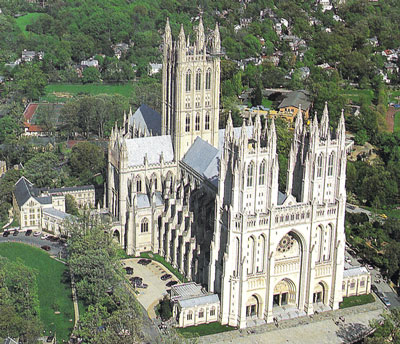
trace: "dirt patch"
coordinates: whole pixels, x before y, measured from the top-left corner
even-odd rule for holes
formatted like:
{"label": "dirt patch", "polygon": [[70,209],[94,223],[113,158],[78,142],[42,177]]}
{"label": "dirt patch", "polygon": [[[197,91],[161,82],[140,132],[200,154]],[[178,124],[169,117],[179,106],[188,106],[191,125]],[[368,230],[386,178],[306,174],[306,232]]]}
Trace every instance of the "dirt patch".
{"label": "dirt patch", "polygon": [[393,132],[394,130],[394,122],[395,114],[400,111],[400,110],[393,107],[394,106],[389,106],[388,110],[386,114],[386,123],[388,131]]}

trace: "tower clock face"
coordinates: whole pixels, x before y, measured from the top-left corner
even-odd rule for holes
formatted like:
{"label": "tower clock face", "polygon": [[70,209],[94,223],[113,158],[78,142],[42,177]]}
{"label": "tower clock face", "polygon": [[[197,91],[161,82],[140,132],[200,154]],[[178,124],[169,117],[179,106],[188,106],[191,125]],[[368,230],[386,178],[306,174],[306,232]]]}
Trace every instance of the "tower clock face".
{"label": "tower clock face", "polygon": [[287,252],[292,248],[294,244],[294,240],[293,237],[288,234],[284,236],[279,243],[278,246],[277,250],[282,253]]}

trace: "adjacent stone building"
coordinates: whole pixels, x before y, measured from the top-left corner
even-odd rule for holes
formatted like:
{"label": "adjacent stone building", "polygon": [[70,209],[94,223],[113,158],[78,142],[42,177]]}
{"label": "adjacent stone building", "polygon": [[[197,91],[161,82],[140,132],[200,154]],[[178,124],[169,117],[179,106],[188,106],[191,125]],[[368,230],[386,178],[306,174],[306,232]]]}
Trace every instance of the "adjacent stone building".
{"label": "adjacent stone building", "polygon": [[[311,314],[315,311],[337,309],[342,299],[342,289],[345,239],[344,220],[346,197],[345,184],[346,170],[345,126],[343,112],[338,127],[333,129],[329,125],[328,108],[326,104],[320,124],[315,116],[309,125],[303,122],[303,112],[298,108],[289,158],[286,191],[280,193],[278,182],[279,168],[277,150],[277,139],[274,122],[262,124],[259,115],[251,125],[234,128],[230,116],[224,129],[219,129],[220,38],[218,25],[206,39],[201,19],[195,30],[195,40],[187,39],[182,26],[177,41],[173,41],[168,21],[164,34],[162,113],[158,118],[154,113],[143,111],[138,122],[130,112],[122,128],[114,128],[109,142],[108,157],[107,205],[114,218],[114,233],[128,254],[138,255],[144,251],[152,251],[161,255],[189,279],[201,284],[208,292],[217,294],[220,300],[218,318],[221,323],[242,328],[278,319]],[[178,323],[185,327],[190,319],[182,320],[182,308],[175,312]],[[161,135],[156,135],[156,128],[161,128]]]}

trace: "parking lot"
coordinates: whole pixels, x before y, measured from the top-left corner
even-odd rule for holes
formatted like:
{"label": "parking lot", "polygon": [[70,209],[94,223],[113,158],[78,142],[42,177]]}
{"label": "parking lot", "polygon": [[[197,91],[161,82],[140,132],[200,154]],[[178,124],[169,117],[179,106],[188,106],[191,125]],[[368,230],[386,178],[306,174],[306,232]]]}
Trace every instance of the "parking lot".
{"label": "parking lot", "polygon": [[[19,242],[38,247],[46,246],[50,246],[49,254],[57,257],[66,258],[66,247],[61,243],[59,241],[55,242],[48,240],[41,239],[41,236],[33,236],[33,232],[30,236],[26,236],[24,231],[21,231],[17,236],[13,236],[13,232],[10,232],[9,237],[4,237],[2,232],[0,235],[0,243],[5,242]],[[46,232],[41,234],[47,234]]]}
{"label": "parking lot", "polygon": [[126,275],[127,279],[134,277],[140,277],[143,279],[143,283],[149,286],[146,288],[135,288],[139,293],[136,297],[146,310],[150,318],[153,319],[157,316],[155,315],[154,308],[167,292],[170,288],[166,284],[171,281],[174,280],[179,282],[177,278],[171,274],[173,277],[165,281],[161,280],[161,276],[165,274],[170,274],[170,272],[161,264],[155,261],[151,261],[151,263],[147,265],[138,264],[139,258],[123,259],[124,266],[133,268],[133,275]]}

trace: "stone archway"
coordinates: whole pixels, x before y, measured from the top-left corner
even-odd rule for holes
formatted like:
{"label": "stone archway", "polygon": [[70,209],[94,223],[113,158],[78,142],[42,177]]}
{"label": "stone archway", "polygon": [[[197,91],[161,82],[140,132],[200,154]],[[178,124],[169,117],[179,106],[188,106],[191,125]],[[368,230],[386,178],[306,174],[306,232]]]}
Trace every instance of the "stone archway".
{"label": "stone archway", "polygon": [[115,230],[113,233],[113,239],[115,239],[119,244],[120,242],[120,234],[119,230]]}
{"label": "stone archway", "polygon": [[328,292],[328,288],[326,284],[322,281],[321,281],[315,285],[313,295],[313,303],[322,303],[327,304]]}
{"label": "stone archway", "polygon": [[246,305],[246,317],[251,318],[259,318],[260,313],[261,309],[261,303],[258,296],[254,294],[247,300]]}
{"label": "stone archway", "polygon": [[273,307],[280,307],[288,305],[296,305],[297,300],[296,299],[296,287],[293,281],[289,279],[285,278],[276,284],[274,289],[273,296]]}

